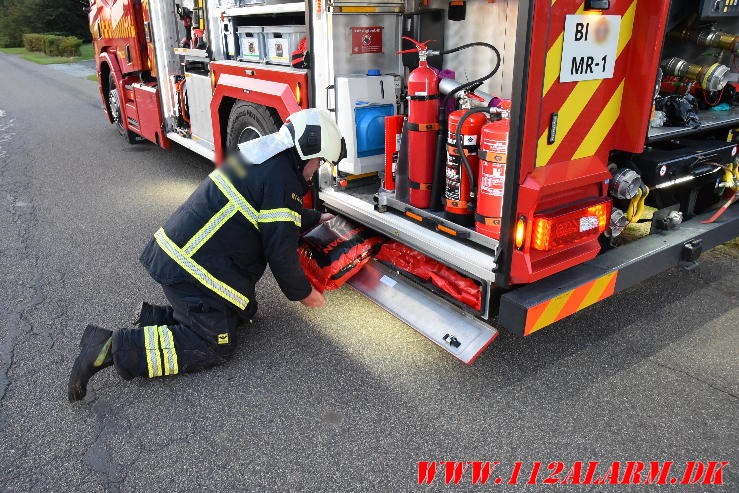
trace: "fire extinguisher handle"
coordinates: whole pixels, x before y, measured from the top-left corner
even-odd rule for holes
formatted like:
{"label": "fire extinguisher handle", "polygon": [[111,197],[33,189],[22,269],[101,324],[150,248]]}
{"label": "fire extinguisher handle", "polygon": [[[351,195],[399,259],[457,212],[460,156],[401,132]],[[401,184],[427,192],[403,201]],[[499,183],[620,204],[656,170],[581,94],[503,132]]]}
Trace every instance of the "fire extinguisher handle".
{"label": "fire extinguisher handle", "polygon": [[[416,40],[412,38],[407,36],[403,36],[402,38],[411,42],[416,46],[416,50],[410,50],[410,52],[417,51],[427,51],[428,49],[428,43],[432,42],[434,40],[429,40],[422,42]],[[400,53],[404,53],[409,51],[404,51],[402,52],[397,52]]]}

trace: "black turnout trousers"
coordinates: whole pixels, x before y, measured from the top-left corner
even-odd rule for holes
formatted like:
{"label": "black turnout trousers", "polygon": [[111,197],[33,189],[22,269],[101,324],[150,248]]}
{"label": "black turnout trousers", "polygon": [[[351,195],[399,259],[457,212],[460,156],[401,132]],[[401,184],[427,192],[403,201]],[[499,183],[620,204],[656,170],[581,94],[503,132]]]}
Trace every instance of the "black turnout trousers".
{"label": "black turnout trousers", "polygon": [[156,320],[142,320],[139,327],[124,328],[114,332],[112,344],[112,352],[115,368],[125,380],[139,376],[151,378],[197,371],[224,363],[232,354],[237,342],[237,329],[250,322],[256,312],[257,306],[254,294],[250,293],[250,302],[245,310],[241,310],[193,283],[179,283],[161,286],[171,306],[160,312]]}

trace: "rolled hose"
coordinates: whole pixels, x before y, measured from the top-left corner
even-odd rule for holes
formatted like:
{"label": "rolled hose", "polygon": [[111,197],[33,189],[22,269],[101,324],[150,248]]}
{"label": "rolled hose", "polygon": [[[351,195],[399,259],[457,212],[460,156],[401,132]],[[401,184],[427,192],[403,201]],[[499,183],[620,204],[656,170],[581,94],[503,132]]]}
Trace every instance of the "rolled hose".
{"label": "rolled hose", "polygon": [[[184,121],[189,124],[190,123],[189,112],[187,112],[186,104],[185,99],[184,85],[186,81],[184,78],[176,83],[176,88],[179,93],[179,97],[181,110],[181,115]],[[186,116],[186,112],[188,113]]]}
{"label": "rolled hose", "polygon": [[[441,182],[444,175],[443,171],[445,154],[444,143],[446,139],[447,128],[447,124],[446,120],[447,116],[445,110],[448,99],[461,91],[474,86],[478,86],[494,76],[500,68],[502,60],[499,50],[491,44],[482,42],[472,42],[440,52],[440,55],[446,55],[477,46],[489,48],[495,53],[497,60],[495,65],[489,73],[477,79],[462,84],[446,95],[441,100],[439,111],[439,117],[440,131],[437,138],[436,157],[432,187],[432,198],[431,206],[434,210],[441,200]],[[472,177],[471,168],[463,153],[462,160],[471,179],[471,185],[470,189],[474,195],[474,177]],[[462,121],[460,121],[460,129]]]}

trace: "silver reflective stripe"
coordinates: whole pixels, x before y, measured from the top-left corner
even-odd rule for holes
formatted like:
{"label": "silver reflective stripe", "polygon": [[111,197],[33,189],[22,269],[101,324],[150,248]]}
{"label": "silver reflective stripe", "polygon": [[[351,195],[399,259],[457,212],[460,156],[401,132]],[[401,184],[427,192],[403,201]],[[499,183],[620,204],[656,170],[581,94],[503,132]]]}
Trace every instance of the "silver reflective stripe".
{"label": "silver reflective stripe", "polygon": [[210,173],[210,177],[217,186],[226,197],[237,205],[241,213],[258,229],[258,215],[256,211],[236,189],[230,181],[220,170],[217,169]]}
{"label": "silver reflective stripe", "polygon": [[260,223],[273,222],[291,222],[300,228],[301,224],[301,218],[300,214],[287,208],[278,208],[280,209],[263,210],[259,212],[258,218]]}
{"label": "silver reflective stripe", "polygon": [[188,256],[173,242],[167,236],[161,227],[154,235],[158,245],[176,262],[184,269],[206,287],[240,308],[245,309],[250,300],[226,284],[213,277],[209,272]]}
{"label": "silver reflective stripe", "polygon": [[234,203],[229,201],[226,205],[207,222],[187,243],[182,249],[183,253],[190,257],[229,219],[238,211],[237,207]]}
{"label": "silver reflective stripe", "polygon": [[158,331],[160,347],[164,358],[164,375],[174,375],[178,373],[178,363],[176,351],[175,351],[173,334],[166,324],[158,327]]}
{"label": "silver reflective stripe", "polygon": [[157,326],[146,326],[144,329],[144,338],[148,372],[149,378],[152,378],[162,376],[161,360],[158,343],[157,330]]}

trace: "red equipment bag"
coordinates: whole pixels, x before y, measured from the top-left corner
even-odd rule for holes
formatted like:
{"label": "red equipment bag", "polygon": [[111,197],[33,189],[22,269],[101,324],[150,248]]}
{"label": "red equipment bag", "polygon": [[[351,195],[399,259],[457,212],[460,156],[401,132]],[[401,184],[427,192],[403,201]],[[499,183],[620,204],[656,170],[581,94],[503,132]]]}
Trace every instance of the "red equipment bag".
{"label": "red equipment bag", "polygon": [[386,262],[401,270],[409,273],[425,281],[429,281],[435,286],[448,294],[455,299],[479,311],[481,307],[481,299],[482,295],[480,286],[473,280],[442,264],[406,246],[396,242],[388,242],[381,247],[375,258],[381,261]]}
{"label": "red equipment bag", "polygon": [[309,68],[310,62],[307,38],[303,37],[299,42],[298,47],[291,54],[291,66],[294,68]]}
{"label": "red equipment bag", "polygon": [[320,292],[339,288],[362,268],[378,250],[381,244],[385,241],[384,237],[364,227],[353,223],[342,217],[338,216],[317,226],[303,236],[298,251],[302,267],[312,285]]}

